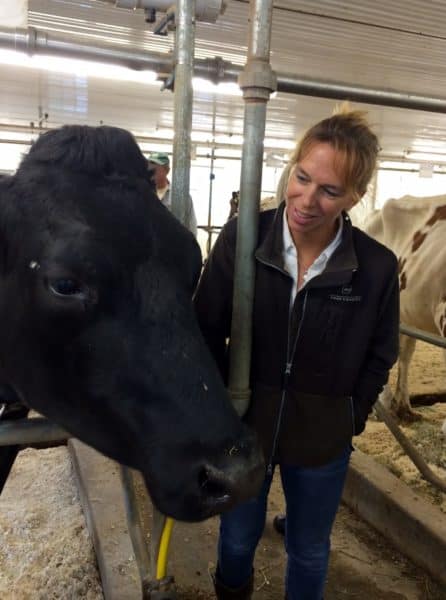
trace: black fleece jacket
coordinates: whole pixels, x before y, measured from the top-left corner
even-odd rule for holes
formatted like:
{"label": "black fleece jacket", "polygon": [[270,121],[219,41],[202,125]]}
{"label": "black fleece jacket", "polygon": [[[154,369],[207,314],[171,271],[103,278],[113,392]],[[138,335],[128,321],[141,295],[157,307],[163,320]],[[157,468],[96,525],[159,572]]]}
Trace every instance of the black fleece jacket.
{"label": "black fleece jacket", "polygon": [[[345,214],[341,243],[330,258],[324,271],[299,291],[290,314],[289,307],[292,279],[283,266],[282,220],[284,208],[283,204],[276,210],[260,213],[258,245],[255,253],[256,267],[251,374],[252,397],[250,407],[244,419],[254,427],[260,438],[267,462],[280,462],[304,466],[322,465],[336,458],[351,441],[352,436],[362,432],[368,415],[388,377],[388,373],[398,355],[399,298],[397,260],[391,251],[351,225],[349,217]],[[227,373],[231,316],[237,220],[233,218],[223,229],[210,255],[200,280],[194,300],[199,323],[207,343],[225,378]]]}

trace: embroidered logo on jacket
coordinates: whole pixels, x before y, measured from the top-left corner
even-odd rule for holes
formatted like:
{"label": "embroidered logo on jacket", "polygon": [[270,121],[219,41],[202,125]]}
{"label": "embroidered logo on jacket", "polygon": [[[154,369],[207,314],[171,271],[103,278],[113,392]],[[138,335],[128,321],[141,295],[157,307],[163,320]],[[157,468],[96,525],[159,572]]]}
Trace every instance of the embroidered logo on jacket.
{"label": "embroidered logo on jacket", "polygon": [[332,300],[342,302],[358,302],[362,300],[362,296],[356,295],[351,295],[352,291],[352,287],[348,285],[344,285],[341,290],[341,294],[330,294],[329,297]]}

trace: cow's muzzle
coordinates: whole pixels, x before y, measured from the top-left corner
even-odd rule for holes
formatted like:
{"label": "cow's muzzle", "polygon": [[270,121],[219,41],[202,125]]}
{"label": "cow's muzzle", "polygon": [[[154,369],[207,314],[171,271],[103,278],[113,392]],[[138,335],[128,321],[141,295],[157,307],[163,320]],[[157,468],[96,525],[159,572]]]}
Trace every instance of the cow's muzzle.
{"label": "cow's muzzle", "polygon": [[228,445],[224,452],[214,459],[193,460],[193,464],[184,465],[185,469],[175,489],[171,487],[168,494],[164,495],[158,485],[148,485],[152,499],[161,512],[178,520],[194,522],[203,520],[212,516],[226,511],[254,496],[259,492],[265,476],[265,464],[260,446],[255,435],[248,431],[241,441]]}

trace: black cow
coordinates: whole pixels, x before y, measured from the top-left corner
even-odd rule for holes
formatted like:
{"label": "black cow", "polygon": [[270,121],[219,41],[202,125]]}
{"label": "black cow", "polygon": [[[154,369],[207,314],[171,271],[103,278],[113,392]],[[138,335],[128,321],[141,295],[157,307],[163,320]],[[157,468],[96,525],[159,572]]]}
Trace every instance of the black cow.
{"label": "black cow", "polygon": [[67,126],[43,134],[33,145],[15,175],[0,181],[0,380],[13,387],[19,399],[103,453],[142,472],[153,500],[162,512],[182,520],[199,520],[228,508],[256,492],[263,477],[263,460],[255,437],[238,419],[199,331],[190,299],[202,264],[196,239],[159,203],[148,180],[147,163],[130,133],[114,127]]}

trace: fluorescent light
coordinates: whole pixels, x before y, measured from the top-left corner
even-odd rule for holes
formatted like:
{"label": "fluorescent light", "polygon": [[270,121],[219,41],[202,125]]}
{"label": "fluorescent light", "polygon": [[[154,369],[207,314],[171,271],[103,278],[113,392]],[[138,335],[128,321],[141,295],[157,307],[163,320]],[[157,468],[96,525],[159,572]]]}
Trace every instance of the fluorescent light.
{"label": "fluorescent light", "polygon": [[32,133],[26,132],[15,131],[11,130],[3,129],[0,132],[0,144],[5,140],[9,141],[11,140],[15,142],[22,142],[25,144],[31,143],[34,137]]}
{"label": "fluorescent light", "polygon": [[78,76],[87,76],[124,81],[129,81],[138,83],[149,84],[157,83],[157,74],[153,71],[137,71],[120,66],[111,64],[50,56],[41,54],[30,56],[25,53],[7,50],[0,50],[0,63],[5,64],[22,67],[46,70],[47,71],[72,74]]}
{"label": "fluorescent light", "polygon": [[409,151],[405,152],[405,155],[412,160],[418,160],[421,162],[435,162],[439,160],[444,161],[446,158],[446,153],[425,151],[413,150],[415,151]]}
{"label": "fluorescent light", "polygon": [[215,84],[208,80],[202,78],[194,77],[193,80],[193,89],[196,91],[221,95],[242,96],[242,91],[236,83],[232,82],[222,82]]}
{"label": "fluorescent light", "polygon": [[22,157],[29,149],[27,145],[16,144],[12,144],[4,143],[0,142],[0,162],[2,171],[15,171]]}
{"label": "fluorescent light", "polygon": [[287,150],[294,150],[296,146],[296,142],[292,140],[288,140],[280,138],[265,138],[264,143],[264,147],[271,148]]}
{"label": "fluorescent light", "polygon": [[[219,95],[228,95],[241,97],[243,96],[243,92],[237,83],[233,82],[222,82],[215,84],[210,81],[209,80],[197,77],[193,77],[193,89],[196,91],[211,93]],[[278,95],[276,91],[270,94],[270,99],[274,98]]]}

